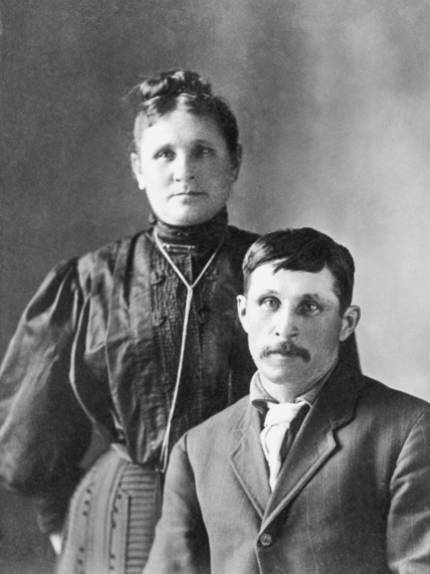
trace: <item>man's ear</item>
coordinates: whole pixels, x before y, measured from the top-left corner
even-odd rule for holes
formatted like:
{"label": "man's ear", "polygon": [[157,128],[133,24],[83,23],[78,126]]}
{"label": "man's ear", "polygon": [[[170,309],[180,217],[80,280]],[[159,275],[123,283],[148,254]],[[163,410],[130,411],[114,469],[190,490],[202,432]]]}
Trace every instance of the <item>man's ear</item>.
{"label": "man's ear", "polygon": [[238,295],[237,298],[237,308],[239,319],[245,332],[248,332],[247,327],[246,303],[246,297],[243,295]]}
{"label": "man's ear", "polygon": [[139,189],[143,191],[145,190],[145,183],[141,168],[141,165],[139,155],[135,152],[130,153],[130,160],[133,173],[136,180],[138,184]]}
{"label": "man's ear", "polygon": [[345,341],[355,330],[357,326],[360,319],[361,313],[360,308],[356,305],[350,305],[346,310],[343,315],[342,320],[342,324],[339,336],[339,341]]}

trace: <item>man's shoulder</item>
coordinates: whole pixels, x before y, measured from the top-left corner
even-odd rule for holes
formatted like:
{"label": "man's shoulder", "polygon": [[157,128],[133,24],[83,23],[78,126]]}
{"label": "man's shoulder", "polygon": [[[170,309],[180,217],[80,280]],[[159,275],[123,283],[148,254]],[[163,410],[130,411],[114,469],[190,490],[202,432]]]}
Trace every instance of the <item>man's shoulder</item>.
{"label": "man's shoulder", "polygon": [[341,420],[346,432],[366,432],[371,429],[370,435],[383,444],[387,436],[392,436],[393,443],[400,444],[406,440],[410,432],[417,428],[422,428],[426,435],[430,435],[430,406],[427,402],[404,391],[393,388],[384,383],[363,374],[359,370],[341,362],[321,392],[315,405],[317,412],[323,412],[336,424]]}
{"label": "man's shoulder", "polygon": [[408,407],[414,409],[430,410],[430,403],[425,400],[399,389],[392,387],[385,383],[365,375],[362,375],[363,387],[366,393],[372,396],[372,398],[389,402],[389,404],[400,404],[404,407]]}
{"label": "man's shoulder", "polygon": [[380,423],[386,426],[392,426],[406,430],[411,428],[419,421],[423,421],[430,432],[430,403],[418,397],[412,395],[402,390],[391,387],[386,384],[372,378],[362,375],[362,381],[363,385],[360,393],[361,397],[361,409],[358,411],[370,413],[380,421]]}
{"label": "man's shoulder", "polygon": [[[359,399],[359,403],[364,404],[370,409],[375,409],[380,411],[383,407],[387,410],[396,409],[400,409],[405,412],[417,411],[430,412],[430,403],[425,400],[397,388],[392,387],[387,381],[382,382],[361,372],[357,367],[351,365],[344,361],[340,361],[329,380],[325,391],[331,399],[338,397],[341,403],[351,394]],[[406,382],[402,388],[407,388]]]}
{"label": "man's shoulder", "polygon": [[249,395],[246,395],[234,403],[191,429],[187,433],[190,440],[197,441],[210,437],[214,438],[215,436],[228,434],[233,428],[237,427],[244,415],[249,405]]}

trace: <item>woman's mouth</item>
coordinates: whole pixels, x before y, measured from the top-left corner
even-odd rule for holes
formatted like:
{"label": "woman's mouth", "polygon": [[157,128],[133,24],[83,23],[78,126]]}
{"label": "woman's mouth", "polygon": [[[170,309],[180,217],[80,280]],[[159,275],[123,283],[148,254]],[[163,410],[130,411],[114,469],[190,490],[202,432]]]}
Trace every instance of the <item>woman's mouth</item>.
{"label": "woman's mouth", "polygon": [[206,192],[186,190],[188,191],[183,191],[171,194],[171,197],[175,197],[188,198],[186,197],[192,198],[206,195]]}

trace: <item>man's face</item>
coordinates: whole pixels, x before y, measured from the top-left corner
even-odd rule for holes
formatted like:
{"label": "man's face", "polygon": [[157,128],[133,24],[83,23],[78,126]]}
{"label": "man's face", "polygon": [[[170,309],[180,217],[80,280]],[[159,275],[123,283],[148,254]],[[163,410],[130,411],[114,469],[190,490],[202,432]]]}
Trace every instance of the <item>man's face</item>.
{"label": "man's face", "polygon": [[305,391],[316,381],[328,371],[337,358],[339,342],[346,339],[353,331],[358,321],[359,311],[357,307],[349,307],[341,317],[338,297],[333,290],[334,278],[331,272],[325,267],[319,272],[294,271],[281,269],[274,271],[278,262],[274,261],[262,265],[250,274],[247,296],[238,296],[238,310],[242,325],[247,333],[251,354],[263,380],[276,384],[291,384]]}

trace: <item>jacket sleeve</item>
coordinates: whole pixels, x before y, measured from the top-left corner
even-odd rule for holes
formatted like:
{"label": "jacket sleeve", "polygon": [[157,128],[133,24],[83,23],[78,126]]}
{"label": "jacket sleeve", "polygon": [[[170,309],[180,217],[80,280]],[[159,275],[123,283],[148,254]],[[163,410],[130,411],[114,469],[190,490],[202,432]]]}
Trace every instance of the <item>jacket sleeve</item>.
{"label": "jacket sleeve", "polygon": [[430,570],[430,412],[426,409],[413,424],[402,447],[391,481],[391,500],[388,514],[387,529],[387,556],[389,567],[394,574],[428,574]]}
{"label": "jacket sleeve", "polygon": [[199,505],[193,473],[186,449],[187,433],[173,448],[166,476],[165,488],[163,496],[163,504],[161,517],[156,529],[155,539],[144,574],[210,574],[210,563],[207,536]]}
{"label": "jacket sleeve", "polygon": [[34,496],[40,511],[39,524],[42,530],[49,532],[60,529],[69,498],[81,474],[79,463],[89,443],[91,432],[91,425],[74,394],[69,380],[70,358],[74,334],[83,302],[83,295],[77,278],[76,261],[70,261],[55,268],[47,277],[23,313],[0,370],[0,478],[5,485],[21,494]]}

